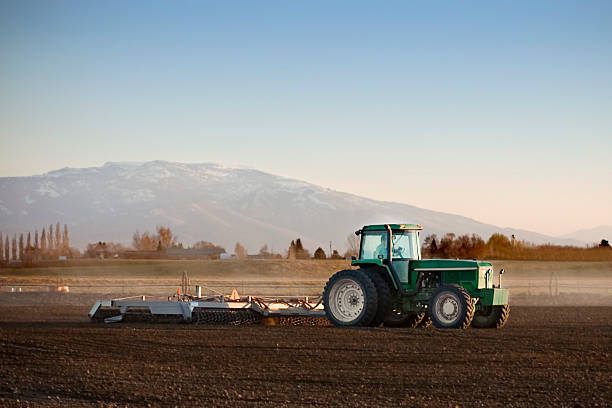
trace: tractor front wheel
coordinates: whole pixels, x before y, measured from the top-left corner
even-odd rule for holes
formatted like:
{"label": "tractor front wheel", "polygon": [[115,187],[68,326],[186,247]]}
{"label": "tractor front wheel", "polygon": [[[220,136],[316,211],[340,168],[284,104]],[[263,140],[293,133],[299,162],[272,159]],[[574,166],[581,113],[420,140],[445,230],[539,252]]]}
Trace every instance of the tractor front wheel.
{"label": "tractor front wheel", "polygon": [[332,324],[336,326],[367,326],[374,320],[378,306],[377,289],[369,276],[361,270],[343,270],[333,275],[326,284],[323,294],[323,299],[325,314]]}
{"label": "tractor front wheel", "polygon": [[429,303],[428,308],[428,313],[435,327],[440,328],[459,328],[466,329],[470,324],[474,315],[474,305],[470,296],[464,288],[458,285],[452,284],[442,286],[436,290]]}
{"label": "tractor front wheel", "polygon": [[509,305],[486,306],[476,312],[472,321],[471,325],[476,328],[502,328],[507,322],[509,315]]}

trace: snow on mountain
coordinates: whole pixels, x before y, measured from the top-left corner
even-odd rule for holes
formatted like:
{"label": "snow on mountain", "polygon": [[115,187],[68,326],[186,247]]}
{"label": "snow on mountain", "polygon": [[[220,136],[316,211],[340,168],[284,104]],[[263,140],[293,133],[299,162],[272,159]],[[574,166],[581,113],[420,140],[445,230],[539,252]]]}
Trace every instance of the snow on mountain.
{"label": "snow on mountain", "polygon": [[153,231],[157,225],[168,225],[186,245],[202,239],[220,244],[232,253],[235,242],[240,242],[254,253],[264,244],[278,251],[286,249],[290,241],[300,236],[307,248],[328,247],[331,240],[334,248],[343,249],[349,233],[368,223],[411,222],[423,224],[425,235],[434,233],[440,236],[447,232],[478,234],[486,239],[494,232],[514,234],[520,239],[538,243],[578,243],[572,239],[551,237],[523,230],[504,229],[462,216],[432,211],[404,204],[378,201],[327,189],[301,181],[284,178],[252,169],[207,163],[193,164],[153,161],[142,163],[107,163],[102,166],[78,169],[65,168],[34,176],[0,178],[0,231],[9,234],[38,230],[58,221],[69,225],[72,245],[83,248],[88,242],[117,241],[129,244],[134,231]]}
{"label": "snow on mountain", "polygon": [[612,241],[612,226],[607,225],[600,226],[588,229],[583,229],[567,234],[560,236],[560,238],[565,239],[574,239],[589,244],[599,244],[603,238],[609,241]]}

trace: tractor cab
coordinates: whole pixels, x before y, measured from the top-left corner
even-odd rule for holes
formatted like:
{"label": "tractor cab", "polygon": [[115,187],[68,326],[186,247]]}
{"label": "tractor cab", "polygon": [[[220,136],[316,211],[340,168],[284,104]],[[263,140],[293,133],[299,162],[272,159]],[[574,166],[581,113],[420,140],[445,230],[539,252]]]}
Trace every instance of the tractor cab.
{"label": "tractor cab", "polygon": [[367,264],[375,264],[381,266],[386,265],[394,270],[396,283],[397,284],[410,281],[410,261],[421,260],[421,252],[419,242],[419,234],[422,229],[421,225],[411,224],[383,224],[381,225],[371,225],[365,226],[360,230],[356,231],[356,234],[361,236],[359,257],[351,263],[355,266],[364,266]]}
{"label": "tractor cab", "polygon": [[359,256],[359,261],[370,260],[387,260],[391,259],[392,262],[400,261],[421,260],[421,255],[419,243],[419,231],[423,229],[420,225],[410,224],[391,224],[389,225],[374,225],[366,226],[356,232],[356,234],[361,236]]}

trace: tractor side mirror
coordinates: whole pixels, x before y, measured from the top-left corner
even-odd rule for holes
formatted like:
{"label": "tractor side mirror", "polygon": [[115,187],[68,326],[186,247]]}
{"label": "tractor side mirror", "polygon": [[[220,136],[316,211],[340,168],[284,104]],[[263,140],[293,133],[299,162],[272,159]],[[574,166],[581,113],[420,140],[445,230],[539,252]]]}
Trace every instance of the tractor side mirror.
{"label": "tractor side mirror", "polygon": [[351,260],[354,261],[357,259],[356,256],[351,256]]}
{"label": "tractor side mirror", "polygon": [[378,255],[378,259],[384,259],[384,255],[380,254]]}

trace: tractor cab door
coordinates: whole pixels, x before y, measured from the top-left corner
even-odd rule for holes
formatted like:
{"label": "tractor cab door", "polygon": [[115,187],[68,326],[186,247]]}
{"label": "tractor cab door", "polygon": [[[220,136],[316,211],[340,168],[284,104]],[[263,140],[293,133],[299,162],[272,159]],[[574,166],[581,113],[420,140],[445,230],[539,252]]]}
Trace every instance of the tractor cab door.
{"label": "tractor cab door", "polygon": [[392,259],[393,267],[399,279],[400,283],[405,284],[410,284],[415,280],[410,275],[410,261],[420,259],[420,250],[418,236],[418,231],[410,230],[401,230],[399,231],[393,231],[392,238]]}

